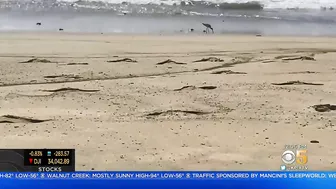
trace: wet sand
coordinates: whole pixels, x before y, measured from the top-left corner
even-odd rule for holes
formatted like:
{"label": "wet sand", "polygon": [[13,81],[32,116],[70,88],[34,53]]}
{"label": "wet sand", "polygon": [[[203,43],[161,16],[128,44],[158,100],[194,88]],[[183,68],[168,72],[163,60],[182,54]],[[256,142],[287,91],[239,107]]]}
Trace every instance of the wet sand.
{"label": "wet sand", "polygon": [[[4,148],[76,148],[76,170],[278,170],[282,164],[281,158],[285,145],[304,144],[308,146],[308,167],[313,170],[327,170],[336,168],[336,151],[335,146],[336,126],[336,111],[333,107],[336,103],[336,39],[332,38],[267,37],[243,36],[150,36],[38,33],[1,33],[0,41],[0,146]],[[332,104],[319,109],[313,106],[319,104]],[[315,139],[320,143],[310,143]]]}

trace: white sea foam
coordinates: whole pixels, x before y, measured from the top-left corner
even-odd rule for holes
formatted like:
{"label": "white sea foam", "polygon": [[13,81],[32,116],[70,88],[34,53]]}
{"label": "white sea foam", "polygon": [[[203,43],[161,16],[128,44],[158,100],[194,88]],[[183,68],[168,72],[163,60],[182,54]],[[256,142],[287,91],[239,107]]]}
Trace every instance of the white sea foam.
{"label": "white sea foam", "polygon": [[[206,2],[217,3],[240,3],[255,2],[259,2],[264,5],[264,8],[276,8],[283,9],[290,8],[311,9],[319,9],[322,7],[328,7],[326,8],[332,7],[336,8],[336,0],[206,0]],[[146,4],[151,3],[156,4],[160,4],[162,3],[170,5],[176,4],[180,4],[182,0],[81,0],[84,1],[92,1],[96,2],[100,1],[105,3],[109,3],[118,4],[124,2],[128,2],[134,4]],[[75,2],[79,0],[77,0],[59,0],[57,1]],[[195,1],[201,1],[199,0],[192,0]]]}

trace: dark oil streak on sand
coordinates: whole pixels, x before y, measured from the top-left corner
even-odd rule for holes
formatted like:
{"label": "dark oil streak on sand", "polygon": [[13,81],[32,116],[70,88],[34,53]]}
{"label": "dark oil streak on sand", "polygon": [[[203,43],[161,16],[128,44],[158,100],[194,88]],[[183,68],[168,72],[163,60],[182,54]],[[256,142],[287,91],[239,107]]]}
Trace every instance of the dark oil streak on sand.
{"label": "dark oil streak on sand", "polygon": [[162,76],[174,74],[189,73],[194,73],[213,70],[228,67],[230,67],[234,65],[247,63],[258,62],[260,62],[257,60],[255,61],[248,61],[236,62],[226,63],[219,66],[216,66],[202,69],[198,70],[194,70],[180,71],[175,72],[155,73],[151,74],[135,75],[131,75],[115,77],[99,78],[90,78],[77,80],[69,81],[59,81],[45,82],[25,83],[1,84],[0,87],[22,86],[27,85],[32,85],[51,84],[71,83],[77,83],[89,81],[98,81],[113,80],[128,79],[137,78],[141,78],[155,76]]}

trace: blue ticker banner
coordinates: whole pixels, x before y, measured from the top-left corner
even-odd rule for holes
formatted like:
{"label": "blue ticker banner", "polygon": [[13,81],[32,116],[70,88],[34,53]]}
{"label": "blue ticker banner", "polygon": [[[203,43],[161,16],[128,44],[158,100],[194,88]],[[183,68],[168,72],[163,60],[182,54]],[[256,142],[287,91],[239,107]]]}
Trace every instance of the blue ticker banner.
{"label": "blue ticker banner", "polygon": [[129,188],[158,188],[163,189],[167,188],[171,189],[182,188],[217,188],[224,189],[232,188],[243,189],[247,188],[288,189],[292,188],[313,189],[317,189],[321,188],[326,189],[336,188],[336,172],[280,172],[275,172],[68,172],[41,172],[29,173],[25,172],[17,173],[0,173],[0,188],[13,188],[22,189],[22,188],[67,189],[82,188],[80,189],[105,188],[113,189],[120,188],[126,189]]}

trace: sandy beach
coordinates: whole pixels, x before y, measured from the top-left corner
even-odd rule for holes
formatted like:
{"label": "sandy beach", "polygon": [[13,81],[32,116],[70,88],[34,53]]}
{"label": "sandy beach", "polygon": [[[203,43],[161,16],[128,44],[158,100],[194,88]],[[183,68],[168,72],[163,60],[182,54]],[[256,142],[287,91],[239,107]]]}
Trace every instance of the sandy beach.
{"label": "sandy beach", "polygon": [[165,36],[49,33],[0,33],[0,147],[5,148],[76,148],[76,170],[278,170],[282,163],[281,158],[285,145],[304,144],[308,146],[308,167],[312,170],[335,170],[336,166],[335,138],[336,134],[336,111],[334,106],[317,108],[313,105],[326,104],[336,105],[336,38],[275,37],[196,35]]}

